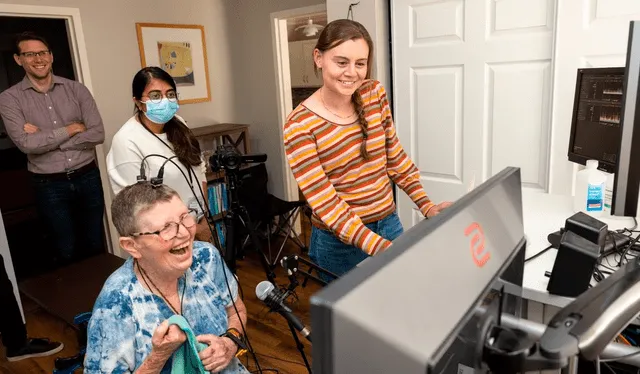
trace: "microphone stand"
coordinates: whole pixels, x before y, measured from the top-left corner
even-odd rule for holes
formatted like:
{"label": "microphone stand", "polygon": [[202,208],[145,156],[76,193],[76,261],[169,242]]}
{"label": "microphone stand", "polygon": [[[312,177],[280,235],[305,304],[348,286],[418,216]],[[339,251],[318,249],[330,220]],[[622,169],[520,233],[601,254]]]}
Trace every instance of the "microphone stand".
{"label": "microphone stand", "polygon": [[[294,339],[296,346],[302,357],[305,365],[307,369],[308,373],[312,374],[311,366],[309,362],[305,353],[303,344],[299,338],[295,328],[293,324],[288,320],[290,319],[285,318],[289,327],[291,333]],[[279,296],[277,301],[270,303],[266,303],[270,307],[270,311],[275,312],[281,312],[283,307],[282,306],[284,302],[288,297],[289,291],[281,293],[281,296]]]}
{"label": "microphone stand", "polygon": [[291,322],[287,321],[289,327],[294,339],[296,346],[302,357],[305,365],[309,374],[312,374],[312,370],[309,362],[305,353],[303,344],[300,340]]}
{"label": "microphone stand", "polygon": [[[300,284],[296,276],[297,272],[301,274],[305,277],[301,287],[306,287],[309,278],[322,286],[326,286],[329,283],[310,273],[315,270],[319,274],[323,274],[337,280],[338,275],[320,267],[313,263],[295,254],[290,256],[284,256],[280,262],[282,266],[287,272],[290,283],[284,293],[283,300],[286,300]],[[308,372],[308,373],[312,374],[312,370],[304,350],[304,346],[301,342],[295,329],[291,322],[287,321],[292,335],[294,339],[296,346],[302,357]],[[309,270],[305,271],[300,269],[300,264],[308,266]]]}
{"label": "microphone stand", "polygon": [[[285,298],[295,290],[300,284],[296,276],[297,272],[304,276],[304,280],[302,283],[302,288],[306,287],[308,280],[310,279],[324,287],[329,283],[316,276],[311,274],[315,269],[318,274],[323,274],[334,279],[340,278],[339,276],[299,256],[294,254],[290,256],[285,256],[280,260],[281,265],[287,272],[290,283],[285,292]],[[300,269],[300,264],[308,266],[310,270],[306,271]]]}

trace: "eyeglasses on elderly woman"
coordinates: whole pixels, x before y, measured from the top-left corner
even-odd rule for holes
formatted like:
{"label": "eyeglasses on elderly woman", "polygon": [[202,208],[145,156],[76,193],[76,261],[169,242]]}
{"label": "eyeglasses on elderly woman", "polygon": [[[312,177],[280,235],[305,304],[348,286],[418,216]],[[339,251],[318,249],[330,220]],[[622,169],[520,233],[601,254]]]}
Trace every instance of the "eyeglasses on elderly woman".
{"label": "eyeglasses on elderly woman", "polygon": [[180,224],[188,229],[194,226],[197,222],[197,212],[195,209],[191,209],[180,218],[179,222],[170,222],[165,225],[165,227],[160,230],[155,231],[151,232],[140,232],[134,233],[127,235],[134,237],[150,235],[156,235],[166,241],[172,240],[177,236],[179,229]]}

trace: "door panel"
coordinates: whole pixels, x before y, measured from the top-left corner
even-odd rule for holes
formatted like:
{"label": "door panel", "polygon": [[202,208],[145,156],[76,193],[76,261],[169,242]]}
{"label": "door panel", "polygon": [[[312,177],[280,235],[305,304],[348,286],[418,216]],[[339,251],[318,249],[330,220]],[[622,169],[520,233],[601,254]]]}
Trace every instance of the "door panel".
{"label": "door panel", "polygon": [[[421,172],[421,182],[433,201],[455,200],[467,192],[471,183],[479,184],[507,166],[521,166],[524,187],[544,190],[548,188],[551,105],[552,53],[555,0],[491,0],[475,1],[394,0],[391,4],[394,93],[394,117],[400,141]],[[398,211],[406,229],[422,218],[404,193],[398,195]]]}

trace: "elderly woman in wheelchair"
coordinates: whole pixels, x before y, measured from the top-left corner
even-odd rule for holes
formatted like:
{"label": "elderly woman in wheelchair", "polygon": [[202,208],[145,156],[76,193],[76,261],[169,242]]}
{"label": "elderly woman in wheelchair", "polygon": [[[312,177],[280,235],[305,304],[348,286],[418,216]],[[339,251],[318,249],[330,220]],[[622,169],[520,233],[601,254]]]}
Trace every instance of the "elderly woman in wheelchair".
{"label": "elderly woman in wheelchair", "polygon": [[148,182],[140,182],[125,188],[116,195],[111,208],[113,222],[120,236],[120,245],[131,257],[107,279],[96,301],[87,330],[87,346],[84,364],[85,373],[164,373],[175,372],[204,373],[248,373],[237,357],[245,352],[243,328],[246,322],[246,307],[238,296],[238,281],[226,266],[217,249],[208,243],[194,241],[196,217],[184,204],[176,192],[165,185],[154,185]]}

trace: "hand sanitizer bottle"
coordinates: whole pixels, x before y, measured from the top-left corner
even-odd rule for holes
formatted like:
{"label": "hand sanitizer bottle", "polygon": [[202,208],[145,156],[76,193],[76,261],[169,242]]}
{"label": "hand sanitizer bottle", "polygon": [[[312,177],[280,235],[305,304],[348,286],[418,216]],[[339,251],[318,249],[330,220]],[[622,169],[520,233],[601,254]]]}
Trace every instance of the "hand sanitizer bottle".
{"label": "hand sanitizer bottle", "polygon": [[574,201],[574,211],[587,213],[593,216],[598,216],[602,215],[604,208],[605,185],[607,179],[606,174],[598,170],[598,160],[588,160],[586,163],[586,168],[578,172],[576,178],[576,183]]}
{"label": "hand sanitizer bottle", "polygon": [[610,173],[605,173],[606,177],[607,177],[605,185],[604,206],[604,214],[609,217],[612,213],[611,211],[612,205],[613,196],[614,178],[614,174]]}

